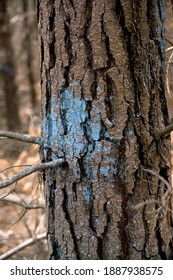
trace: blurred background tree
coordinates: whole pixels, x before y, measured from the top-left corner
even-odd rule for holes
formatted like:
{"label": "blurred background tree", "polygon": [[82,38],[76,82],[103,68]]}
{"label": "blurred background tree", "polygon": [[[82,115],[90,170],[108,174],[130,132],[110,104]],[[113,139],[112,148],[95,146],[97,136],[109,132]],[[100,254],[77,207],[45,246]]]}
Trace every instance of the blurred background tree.
{"label": "blurred background tree", "polygon": [[31,117],[33,122],[37,119],[38,122],[39,112],[40,89],[39,80],[39,59],[38,42],[36,18],[36,9],[34,0],[14,0],[16,1],[0,0],[1,21],[0,30],[0,91],[0,102],[1,106],[0,119],[1,129],[5,128],[9,130],[14,130],[27,132],[30,127]]}
{"label": "blurred background tree", "polygon": [[6,114],[7,126],[9,130],[19,130],[21,125],[20,123],[19,112],[18,88],[16,81],[16,69],[14,55],[14,49],[11,40],[11,32],[10,19],[9,14],[7,10],[7,2],[6,0],[2,0],[1,2],[0,0],[0,34],[1,38],[0,39],[1,45],[0,60],[0,72],[1,84],[4,95],[4,98],[6,110]]}
{"label": "blurred background tree", "polygon": [[[8,130],[27,133],[34,135],[40,135],[40,85],[38,37],[37,32],[36,5],[36,0],[1,0],[0,3],[0,130]],[[21,243],[26,240],[43,233],[45,229],[44,212],[44,198],[41,183],[36,173],[4,190],[0,190],[0,255]],[[4,138],[0,138],[0,180],[3,180],[22,170],[22,165],[30,165],[34,164],[39,160],[38,147],[31,144],[19,142]],[[47,248],[45,240],[40,240],[20,251],[16,252],[10,259],[23,259],[27,258],[32,259],[43,259],[47,258]],[[41,205],[41,208],[27,210],[24,203],[31,205]],[[18,166],[16,167],[8,168],[12,166]]]}

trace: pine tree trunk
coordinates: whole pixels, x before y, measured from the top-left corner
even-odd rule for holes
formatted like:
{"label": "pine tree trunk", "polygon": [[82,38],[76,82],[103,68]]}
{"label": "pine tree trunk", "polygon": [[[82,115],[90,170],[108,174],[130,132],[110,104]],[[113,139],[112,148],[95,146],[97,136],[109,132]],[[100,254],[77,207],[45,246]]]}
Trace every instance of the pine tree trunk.
{"label": "pine tree trunk", "polygon": [[[42,162],[49,161],[59,158],[64,158],[65,162],[62,166],[46,171],[44,177],[46,200],[49,253],[50,259],[168,259],[172,257],[171,246],[171,218],[167,209],[162,207],[164,202],[168,205],[169,193],[165,202],[162,198],[166,188],[158,174],[168,181],[169,163],[169,139],[161,140],[158,136],[159,131],[168,124],[168,117],[164,85],[164,42],[162,37],[164,29],[163,23],[164,19],[162,1],[148,0],[135,1],[127,0],[123,1],[103,0],[77,1],[61,0],[37,0],[41,51],[42,118],[42,139],[44,145],[41,151]],[[143,169],[148,169],[154,171],[154,175]]]}
{"label": "pine tree trunk", "polygon": [[35,108],[37,104],[37,94],[35,86],[36,82],[36,78],[37,78],[34,72],[34,56],[36,60],[36,55],[35,50],[33,44],[33,39],[37,40],[35,39],[37,38],[33,38],[34,33],[36,33],[36,24],[35,19],[32,14],[35,10],[35,0],[24,0],[22,1],[22,5],[24,16],[24,29],[25,35],[23,45],[24,48],[26,53],[27,72],[27,76],[29,84],[30,90],[30,95],[31,101],[33,108]]}
{"label": "pine tree trunk", "polygon": [[0,3],[0,48],[1,52],[0,63],[0,80],[2,88],[4,93],[4,97],[6,109],[6,113],[7,125],[8,129],[13,131],[21,129],[21,125],[18,108],[19,106],[18,93],[17,95],[18,88],[16,82],[16,72],[14,58],[14,51],[13,47],[11,43],[11,39],[10,20],[7,9],[7,1],[3,0],[1,0]]}

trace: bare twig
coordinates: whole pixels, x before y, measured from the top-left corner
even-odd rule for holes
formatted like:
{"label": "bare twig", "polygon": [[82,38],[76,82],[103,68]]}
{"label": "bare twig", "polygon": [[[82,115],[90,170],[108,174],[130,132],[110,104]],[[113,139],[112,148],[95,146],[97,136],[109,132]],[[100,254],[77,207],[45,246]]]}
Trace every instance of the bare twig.
{"label": "bare twig", "polygon": [[169,182],[167,181],[161,176],[156,172],[152,170],[141,167],[143,171],[144,171],[154,176],[155,176],[166,185],[167,189],[163,196],[162,197],[160,201],[158,200],[153,199],[136,204],[138,205],[132,206],[133,209],[137,209],[141,207],[146,206],[146,205],[155,203],[156,204],[161,206],[156,210],[159,211],[162,209],[160,208],[166,208],[166,211],[168,211],[172,212],[172,209],[168,208],[166,204],[169,197],[170,195],[171,197],[173,193],[173,189]]}
{"label": "bare twig", "polygon": [[173,52],[172,52],[168,60],[167,66],[166,69],[166,82],[167,92],[168,96],[171,96],[171,93],[169,85],[169,75],[168,77],[169,73],[169,70],[171,61],[173,57]]}
{"label": "bare twig", "polygon": [[162,138],[169,134],[173,131],[173,123],[170,124],[163,129],[159,132],[159,138]]}
{"label": "bare twig", "polygon": [[18,201],[13,199],[3,198],[4,199],[0,199],[0,201],[3,201],[4,202],[16,204],[26,209],[43,209],[46,208],[42,205],[28,205],[25,201],[21,202],[23,201]]}
{"label": "bare twig", "polygon": [[0,200],[7,197],[7,196],[13,192],[17,185],[17,181],[14,186],[4,195],[0,196]]}
{"label": "bare twig", "polygon": [[20,168],[32,166],[31,164],[29,165],[14,165],[6,168],[2,170],[0,170],[0,174],[10,169],[15,168]]}
{"label": "bare twig", "polygon": [[[173,50],[171,54],[169,57],[168,62],[166,68],[166,83],[167,93],[171,98],[171,93],[169,83],[169,70],[171,62],[173,58]],[[158,137],[159,136],[158,138],[163,138],[164,137],[173,131],[173,123],[171,123],[171,124],[167,126],[158,133]],[[171,45],[171,47],[166,50],[172,50],[173,48],[173,42],[172,42],[167,39],[166,39]]]}
{"label": "bare twig", "polygon": [[167,189],[162,198],[161,197],[161,202],[163,207],[166,207],[166,200],[168,196],[173,194],[173,189],[171,185],[170,185],[168,181],[167,181],[161,176],[156,172],[152,171],[154,170],[146,169],[142,167],[142,171],[143,170],[149,173],[154,176],[155,176],[161,181],[162,181],[167,188]]}
{"label": "bare twig", "polygon": [[3,226],[9,228],[19,223],[25,215],[27,213],[27,209],[23,208],[21,210],[16,213],[18,214],[16,214],[11,217],[5,222],[3,222]]}
{"label": "bare twig", "polygon": [[173,46],[172,46],[168,48],[167,47],[166,52],[173,50]]}
{"label": "bare twig", "polygon": [[3,137],[12,139],[25,142],[32,143],[36,144],[41,145],[41,139],[38,137],[36,137],[24,134],[17,133],[9,131],[0,130],[0,137]]}
{"label": "bare twig", "polygon": [[9,179],[6,180],[0,183],[0,189],[2,189],[6,187],[23,178],[39,170],[42,170],[55,167],[60,165],[64,163],[66,161],[63,159],[58,159],[50,162],[42,163],[40,163],[38,164],[30,167],[18,173]]}
{"label": "bare twig", "polygon": [[167,37],[171,37],[169,36],[165,37],[165,40],[172,46],[173,46],[173,42],[169,39]]}
{"label": "bare twig", "polygon": [[155,203],[155,204],[162,205],[161,201],[152,199],[147,201],[141,202],[131,207],[133,209],[137,209],[144,206]]}
{"label": "bare twig", "polygon": [[42,239],[46,238],[46,233],[41,233],[43,234],[39,234],[34,237],[27,240],[15,247],[5,253],[1,255],[0,256],[0,260],[4,260],[7,259],[13,255],[17,253],[28,246],[31,245],[37,241]]}
{"label": "bare twig", "polygon": [[155,176],[161,181],[165,184],[163,185],[167,185],[166,186],[169,191],[172,191],[172,188],[168,181],[167,181],[161,176],[156,172],[152,170],[144,168],[143,166],[142,169],[142,170],[146,172],[151,174],[151,175]]}

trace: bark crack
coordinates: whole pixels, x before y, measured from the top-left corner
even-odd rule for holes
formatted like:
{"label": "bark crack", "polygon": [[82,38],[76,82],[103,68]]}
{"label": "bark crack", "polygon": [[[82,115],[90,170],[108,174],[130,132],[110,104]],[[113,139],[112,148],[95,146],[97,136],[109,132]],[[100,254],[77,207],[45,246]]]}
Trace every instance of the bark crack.
{"label": "bark crack", "polygon": [[53,32],[54,33],[52,42],[49,44],[49,48],[50,58],[50,63],[49,68],[51,69],[55,67],[56,61],[55,46],[56,39],[55,38],[55,33]]}
{"label": "bark crack", "polygon": [[158,220],[157,219],[156,228],[156,237],[158,242],[158,246],[159,254],[162,260],[167,260],[167,257],[165,252],[162,247],[163,247],[163,240],[161,236],[160,229],[160,225]]}
{"label": "bark crack", "polygon": [[[48,226],[48,237],[49,235],[51,239],[52,238],[53,241],[52,246],[52,250],[50,255],[50,259],[54,259],[54,256],[56,259],[56,246],[54,246],[56,242],[54,238],[53,237],[55,233],[55,211],[54,213],[55,205],[55,193],[56,183],[54,179],[51,185],[50,184],[50,189],[49,189],[47,198],[48,200],[47,206],[48,208],[48,215],[49,213],[48,220],[49,218],[51,222]],[[45,178],[45,175],[44,176]]]}
{"label": "bark crack", "polygon": [[69,225],[71,234],[73,241],[76,254],[78,261],[80,258],[80,256],[78,248],[76,235],[75,232],[74,225],[70,217],[68,210],[68,195],[65,188],[63,189],[62,189],[64,197],[62,204],[63,210],[65,214],[65,217]]}

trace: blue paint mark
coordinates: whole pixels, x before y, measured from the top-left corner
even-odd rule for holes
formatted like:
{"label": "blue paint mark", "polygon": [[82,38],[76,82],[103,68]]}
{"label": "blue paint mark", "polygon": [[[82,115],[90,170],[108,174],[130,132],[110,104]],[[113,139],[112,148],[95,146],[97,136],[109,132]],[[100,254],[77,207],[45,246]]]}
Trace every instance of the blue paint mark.
{"label": "blue paint mark", "polygon": [[91,123],[91,138],[96,141],[99,140],[100,136],[101,128],[101,123],[99,122],[97,123]]}
{"label": "blue paint mark", "polygon": [[47,83],[47,88],[49,91],[50,93],[51,89],[51,84],[52,84],[50,80],[48,80]]}
{"label": "blue paint mark", "polygon": [[90,122],[91,134],[91,139],[95,140],[96,142],[100,137],[100,136],[102,129],[102,121],[100,109],[98,109],[93,103],[93,105],[92,109],[90,113],[92,120],[92,122]]}
{"label": "blue paint mark", "polygon": [[99,85],[96,89],[97,94],[98,93],[102,93],[103,91],[103,90]]}
{"label": "blue paint mark", "polygon": [[84,186],[83,188],[83,192],[82,192],[86,202],[88,205],[90,203],[91,195],[91,191],[87,188],[89,187]]}
{"label": "blue paint mark", "polygon": [[100,223],[100,222],[99,218],[96,218],[95,221],[96,225],[99,225]]}
{"label": "blue paint mark", "polygon": [[134,131],[131,129],[126,131],[126,135],[127,137],[131,137],[134,136]]}
{"label": "blue paint mark", "polygon": [[[105,165],[105,161],[101,166],[99,170],[100,174],[105,176],[106,177],[112,178],[113,174],[116,174],[117,173],[117,169],[113,164],[112,166],[111,162],[107,163],[107,165]],[[115,163],[115,158],[114,161]]]}
{"label": "blue paint mark", "polygon": [[75,80],[73,83],[75,89],[76,88],[79,86],[79,81]]}
{"label": "blue paint mark", "polygon": [[135,113],[134,116],[134,118],[139,118],[140,117],[139,113]]}
{"label": "blue paint mark", "polygon": [[93,233],[91,236],[91,239],[97,239],[97,238]]}
{"label": "blue paint mark", "polygon": [[121,164],[120,162],[118,166],[119,176],[123,182],[125,179],[125,164],[123,161]]}
{"label": "blue paint mark", "polygon": [[[56,152],[58,151],[59,158],[64,156],[64,150],[61,148],[63,147],[62,145],[64,138],[64,128],[62,123],[59,119],[59,114],[58,114],[60,110],[60,105],[58,101],[58,93],[55,93],[51,95],[51,130],[52,128],[51,135],[51,145]],[[53,156],[54,158],[54,153]]]}
{"label": "blue paint mark", "polygon": [[110,167],[108,166],[101,166],[99,170],[101,172],[99,173],[105,176],[108,176],[109,175]]}
{"label": "blue paint mark", "polygon": [[67,192],[68,195],[70,196],[74,193],[71,191]]}
{"label": "blue paint mark", "polygon": [[[53,247],[56,248],[56,254],[57,256],[61,256],[62,254],[62,252],[60,246],[59,246],[56,244],[57,245]],[[58,242],[54,242],[56,243]]]}
{"label": "blue paint mark", "polygon": [[[108,178],[109,182],[114,180],[113,175],[117,173],[117,171],[123,180],[124,168],[122,161],[118,167],[118,172],[116,166],[117,162],[116,155],[112,153],[112,146],[114,149],[117,143],[113,143],[114,139],[110,136],[108,131],[104,124],[103,124],[100,110],[97,106],[97,103],[93,100],[92,107],[88,107],[88,101],[84,100],[80,94],[79,81],[74,81],[72,86],[68,89],[63,89],[58,93],[51,93],[51,97],[49,106],[48,116],[47,120],[42,122],[42,129],[46,131],[49,129],[48,134],[48,144],[55,150],[51,157],[66,157],[67,161],[72,164],[72,168],[74,171],[75,176],[80,177],[80,170],[78,164],[78,159],[85,155],[83,162],[85,169],[86,176],[89,178],[97,178],[99,174]],[[87,204],[89,204],[91,199],[91,192],[89,188],[85,186],[82,192]],[[102,88],[98,86],[97,90],[98,94],[102,92]],[[134,133],[130,129],[127,133],[129,137]],[[90,164],[91,161],[97,165],[95,168]],[[69,192],[68,195],[71,196],[73,192]],[[106,141],[112,142],[106,145]]]}
{"label": "blue paint mark", "polygon": [[[86,106],[87,105],[86,101],[78,97],[75,97],[75,92],[72,90],[67,90],[67,89],[61,92],[61,110],[63,113],[63,115],[61,115],[62,119],[63,126],[66,128],[66,134],[64,138],[64,147],[71,159],[72,158],[77,157],[77,158],[84,154],[87,150],[87,143],[88,143],[85,137],[84,126],[84,124],[88,117],[88,112]],[[78,85],[76,80],[76,86]]]}

